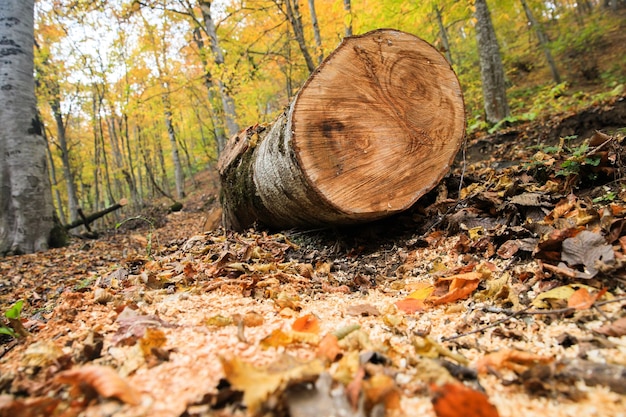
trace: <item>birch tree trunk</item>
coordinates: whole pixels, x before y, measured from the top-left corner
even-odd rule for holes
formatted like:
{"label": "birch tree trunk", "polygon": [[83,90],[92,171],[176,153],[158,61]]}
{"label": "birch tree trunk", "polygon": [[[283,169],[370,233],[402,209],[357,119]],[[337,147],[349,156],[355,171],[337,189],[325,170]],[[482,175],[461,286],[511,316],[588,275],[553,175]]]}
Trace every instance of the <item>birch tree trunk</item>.
{"label": "birch tree trunk", "polygon": [[351,0],[343,0],[343,5],[346,12],[345,23],[345,36],[348,37],[353,35],[352,22],[353,18],[351,8]]}
{"label": "birch tree trunk", "polygon": [[385,29],[346,39],[323,62],[302,87],[287,110],[269,127],[256,125],[231,138],[218,163],[222,184],[222,202],[226,227],[242,229],[258,223],[275,228],[326,226],[370,221],[397,213],[408,208],[438,183],[448,170],[461,144],[465,126],[464,106],[459,83],[448,62],[435,48],[415,36],[394,30]]}
{"label": "birch tree trunk", "polygon": [[323,60],[323,53],[321,36],[315,6],[315,0],[308,0],[309,9],[311,18],[311,22],[313,29],[317,52],[318,60],[317,64],[319,65]]}
{"label": "birch tree trunk", "polygon": [[[218,41],[216,26],[211,14],[211,1],[199,0],[199,5],[202,15],[205,30],[209,39],[210,48],[216,64],[221,68],[224,64],[224,57]],[[217,86],[218,92],[221,98],[224,115],[224,119],[226,132],[229,137],[235,134],[239,131],[239,127],[236,121],[237,118],[234,101],[228,92],[223,80],[218,78],[214,81]]]}
{"label": "birch tree trunk", "polygon": [[491,123],[496,123],[510,115],[506,94],[505,77],[500,51],[490,13],[485,0],[475,0],[475,16],[477,20],[476,29],[483,94],[484,106],[487,121]]}
{"label": "birch tree trunk", "polygon": [[1,0],[0,5],[0,73],[0,144],[0,255],[26,253],[47,249],[51,243],[55,226],[54,209],[46,162],[46,144],[42,136],[41,127],[36,115],[36,102],[34,88],[34,64],[33,60],[34,34],[34,0]]}

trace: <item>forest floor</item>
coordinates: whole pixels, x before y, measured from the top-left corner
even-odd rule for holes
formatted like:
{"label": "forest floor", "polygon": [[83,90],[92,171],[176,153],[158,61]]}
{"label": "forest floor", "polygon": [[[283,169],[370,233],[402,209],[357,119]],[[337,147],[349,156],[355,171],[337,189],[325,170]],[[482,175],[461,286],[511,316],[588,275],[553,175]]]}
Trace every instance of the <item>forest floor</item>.
{"label": "forest floor", "polygon": [[95,239],[76,239],[66,248],[0,259],[0,306],[4,333],[24,333],[18,337],[0,334],[0,416],[228,416],[251,415],[308,417],[331,416],[626,416],[626,150],[626,96],[577,112],[510,126],[494,134],[472,136],[449,176],[406,213],[372,224],[333,230],[234,233],[213,227],[218,216],[215,174],[208,172],[197,175],[198,187],[185,199],[183,211],[168,214],[164,208],[142,213],[155,227],[136,219]]}

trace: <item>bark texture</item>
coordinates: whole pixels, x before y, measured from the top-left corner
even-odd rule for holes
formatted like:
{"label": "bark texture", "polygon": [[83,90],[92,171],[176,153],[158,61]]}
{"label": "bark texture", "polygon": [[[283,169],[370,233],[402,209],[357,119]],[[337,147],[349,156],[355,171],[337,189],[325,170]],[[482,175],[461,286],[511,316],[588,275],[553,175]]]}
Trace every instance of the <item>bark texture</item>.
{"label": "bark texture", "polygon": [[55,225],[52,198],[46,163],[46,144],[41,133],[41,126],[37,118],[33,71],[34,21],[33,10],[34,0],[1,0],[0,5],[0,95],[0,176],[0,255],[10,253],[25,253],[46,249]]}
{"label": "bark texture", "polygon": [[506,96],[505,76],[499,46],[486,0],[475,0],[475,16],[477,20],[476,31],[479,54],[479,60],[483,93],[484,107],[487,121],[491,123],[496,123],[510,115],[510,112]]}
{"label": "bark texture", "polygon": [[435,48],[415,36],[394,30],[384,29],[345,39],[308,79],[288,108],[272,126],[252,126],[230,140],[218,164],[222,180],[225,225],[239,230],[257,223],[276,228],[323,226],[371,221],[406,209],[437,184],[447,171],[462,142],[465,124],[463,99],[457,78],[447,61]]}

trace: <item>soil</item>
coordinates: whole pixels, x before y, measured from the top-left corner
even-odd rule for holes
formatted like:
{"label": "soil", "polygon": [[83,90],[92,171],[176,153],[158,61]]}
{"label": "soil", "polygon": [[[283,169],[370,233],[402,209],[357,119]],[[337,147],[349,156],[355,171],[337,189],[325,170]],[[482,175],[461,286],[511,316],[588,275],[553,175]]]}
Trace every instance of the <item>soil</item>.
{"label": "soil", "polygon": [[[0,416],[316,416],[320,415],[369,416],[517,416],[626,415],[626,290],[626,190],[623,182],[625,153],[626,97],[578,112],[511,126],[494,134],[468,138],[468,146],[449,175],[408,212],[375,223],[331,230],[248,231],[240,234],[220,229],[215,173],[207,171],[196,176],[198,187],[186,198],[182,212],[167,212],[166,202],[142,213],[155,227],[139,220],[91,239],[75,238],[67,248],[0,259],[0,309],[6,312],[18,300],[25,300],[22,311],[4,318],[4,330],[25,333],[19,338],[0,333]],[[577,139],[559,147],[562,137],[577,135]]]}

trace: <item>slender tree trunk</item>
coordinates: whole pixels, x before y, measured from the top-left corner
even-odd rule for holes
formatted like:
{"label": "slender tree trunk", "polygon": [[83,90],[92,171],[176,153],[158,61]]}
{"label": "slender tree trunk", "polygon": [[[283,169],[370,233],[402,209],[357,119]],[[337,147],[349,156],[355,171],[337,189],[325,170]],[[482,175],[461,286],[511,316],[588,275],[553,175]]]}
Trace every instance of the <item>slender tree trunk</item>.
{"label": "slender tree trunk", "polygon": [[173,123],[173,117],[171,108],[171,104],[169,100],[169,93],[163,95],[162,99],[163,101],[165,122],[169,140],[170,141],[172,161],[174,165],[175,182],[176,192],[176,198],[181,199],[185,197],[184,186],[184,175],[178,149],[178,145],[175,131]]}
{"label": "slender tree trunk", "polygon": [[561,78],[556,65],[549,48],[549,42],[548,38],[543,29],[541,24],[537,21],[527,3],[526,0],[520,0],[525,12],[526,16],[531,27],[532,27],[536,34],[549,66],[553,80],[558,84],[561,83]]}
{"label": "slender tree trunk", "polygon": [[68,203],[68,209],[70,216],[70,221],[75,221],[78,217],[78,201],[73,173],[72,173],[69,155],[69,149],[66,136],[66,127],[61,113],[59,97],[58,95],[59,89],[57,83],[56,88],[52,88],[53,97],[50,104],[55,119],[59,149],[61,153],[62,168],[66,187]]}
{"label": "slender tree trunk", "polygon": [[299,10],[298,0],[285,0],[286,11],[285,12],[294,32],[295,37],[306,63],[309,73],[312,73],[316,67],[306,44],[301,16]]}
{"label": "slender tree trunk", "polygon": [[308,0],[308,2],[314,34],[314,38],[315,40],[318,58],[318,66],[323,60],[323,53],[321,36],[315,8],[315,0]]}
{"label": "slender tree trunk", "polygon": [[58,210],[58,217],[61,223],[63,224],[67,223],[67,218],[65,214],[63,203],[59,190],[57,186],[58,182],[56,176],[56,169],[52,155],[48,138],[45,127],[42,122],[42,135],[46,143],[46,153],[47,157],[49,174],[50,174],[51,185],[54,190],[54,192]]}
{"label": "slender tree trunk", "polygon": [[453,61],[452,57],[448,38],[446,29],[443,23],[440,6],[436,5],[435,4],[434,9],[436,18],[439,30],[439,36],[441,40],[444,50],[444,54],[448,62],[453,66]]}
{"label": "slender tree trunk", "polygon": [[476,29],[483,94],[484,106],[487,121],[491,123],[496,123],[510,115],[506,94],[505,76],[500,51],[490,13],[485,0],[475,0],[475,16],[477,20]]}
{"label": "slender tree trunk", "polygon": [[46,249],[51,245],[55,223],[55,216],[51,190],[46,161],[46,144],[42,136],[41,125],[37,118],[34,76],[34,0],[1,0],[0,5],[0,107],[0,255],[11,253],[27,253]]}
{"label": "slender tree trunk", "polygon": [[[215,62],[219,67],[223,67],[225,61],[224,60],[223,54],[218,42],[217,31],[211,13],[211,1],[198,0],[204,23],[204,29],[208,35],[210,46]],[[235,134],[239,131],[239,126],[236,121],[237,117],[234,102],[222,80],[218,78],[216,82],[221,99],[224,115],[226,132],[229,137]]]}
{"label": "slender tree trunk", "polygon": [[[197,27],[193,34],[194,40],[200,52],[201,61],[205,70],[203,78],[203,82],[207,91],[209,103],[213,105],[216,101],[216,97],[214,85],[211,73],[208,69],[209,65],[204,53],[205,49],[204,43],[200,31]],[[219,123],[214,111],[212,110],[213,106],[210,107],[210,116],[213,124],[217,150],[217,157],[222,152],[227,140],[222,127],[223,123]]]}
{"label": "slender tree trunk", "polygon": [[345,29],[345,36],[348,37],[353,35],[352,21],[353,19],[351,8],[351,0],[343,0],[343,5],[346,12]]}

